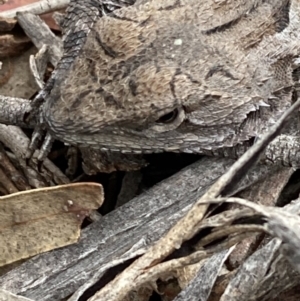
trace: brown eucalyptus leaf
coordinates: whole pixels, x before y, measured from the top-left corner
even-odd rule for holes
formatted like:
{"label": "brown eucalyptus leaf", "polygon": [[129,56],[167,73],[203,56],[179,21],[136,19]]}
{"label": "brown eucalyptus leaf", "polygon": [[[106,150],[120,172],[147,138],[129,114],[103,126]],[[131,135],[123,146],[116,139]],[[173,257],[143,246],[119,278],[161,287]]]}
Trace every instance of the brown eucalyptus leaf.
{"label": "brown eucalyptus leaf", "polygon": [[0,266],[47,251],[74,243],[78,240],[80,233],[80,226],[84,218],[89,214],[90,210],[99,208],[103,201],[103,190],[101,184],[87,183],[77,183],[47,188],[35,189],[0,197]]}

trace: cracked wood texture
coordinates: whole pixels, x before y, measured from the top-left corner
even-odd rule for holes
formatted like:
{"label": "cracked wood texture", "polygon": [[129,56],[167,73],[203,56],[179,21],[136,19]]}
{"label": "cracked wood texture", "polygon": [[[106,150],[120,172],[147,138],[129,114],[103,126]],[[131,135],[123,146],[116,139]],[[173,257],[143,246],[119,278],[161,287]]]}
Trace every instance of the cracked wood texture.
{"label": "cracked wood texture", "polygon": [[299,51],[300,46],[290,35],[298,36],[295,29],[299,17],[289,17],[299,9],[299,1],[250,0],[229,1],[169,0],[163,1],[153,0],[149,1],[137,1],[134,5],[117,10],[95,21],[78,56],[62,80],[56,81],[42,109],[41,113],[47,128],[54,137],[74,145],[95,147],[99,149],[135,153],[169,151],[194,152],[201,153],[226,147],[232,147],[261,134],[274,123],[291,104],[294,91],[293,68],[293,58]]}
{"label": "cracked wood texture", "polygon": [[[86,282],[93,278],[98,272],[98,279],[111,268],[136,256],[136,253],[127,251],[134,249],[141,249],[143,253],[167,231],[187,212],[192,204],[233,164],[233,160],[225,158],[203,158],[173,176],[158,184],[146,192],[102,218],[82,231],[82,236],[78,243],[65,248],[61,248],[48,253],[41,254],[26,262],[12,271],[0,277],[0,286],[5,289],[17,294],[37,300],[60,300],[71,294]],[[259,165],[254,167],[249,173],[247,178],[243,179],[240,185],[240,189],[271,174],[276,173],[278,166]]]}

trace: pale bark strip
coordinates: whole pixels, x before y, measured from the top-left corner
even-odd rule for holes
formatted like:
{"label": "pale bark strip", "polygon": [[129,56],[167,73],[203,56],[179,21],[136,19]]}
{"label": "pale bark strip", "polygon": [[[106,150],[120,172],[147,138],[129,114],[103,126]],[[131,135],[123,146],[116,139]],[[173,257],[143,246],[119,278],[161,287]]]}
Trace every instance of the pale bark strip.
{"label": "pale bark strip", "polygon": [[12,18],[16,17],[17,12],[29,12],[33,14],[41,14],[46,13],[64,8],[69,4],[70,0],[41,0],[27,5],[21,6],[17,8],[0,12],[0,17],[5,18]]}
{"label": "pale bark strip", "polygon": [[47,69],[47,65],[50,59],[49,48],[47,45],[43,45],[39,50],[37,54],[35,55],[30,55],[29,62],[30,69],[32,74],[39,89],[43,89],[45,84],[43,77]]}
{"label": "pale bark strip", "polygon": [[[53,66],[56,66],[62,56],[63,52],[63,45],[61,39],[54,34],[43,20],[42,20],[37,16],[31,13],[26,12],[22,12],[17,15],[18,22],[21,26],[27,35],[38,49],[40,49],[46,45],[48,46],[49,52],[49,59]],[[43,74],[39,75],[43,77]]]}
{"label": "pale bark strip", "polygon": [[20,296],[18,296],[7,291],[0,289],[0,301],[33,301],[35,300],[30,299]]}
{"label": "pale bark strip", "polygon": [[190,282],[188,286],[182,290],[174,300],[175,301],[183,301],[187,300],[192,301],[206,301],[209,297],[216,280],[224,263],[230,254],[234,247],[233,247],[228,250],[225,250],[219,253],[215,254],[205,262],[198,272],[194,279]]}

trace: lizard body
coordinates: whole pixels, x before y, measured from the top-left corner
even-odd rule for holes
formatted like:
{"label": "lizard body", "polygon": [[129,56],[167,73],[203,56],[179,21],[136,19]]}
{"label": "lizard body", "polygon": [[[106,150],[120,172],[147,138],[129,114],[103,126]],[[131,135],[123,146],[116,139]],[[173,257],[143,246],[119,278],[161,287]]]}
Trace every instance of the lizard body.
{"label": "lizard body", "polygon": [[299,1],[275,0],[204,1],[194,0],[140,0],[133,5],[113,12],[97,20],[92,27],[84,45],[64,79],[54,85],[42,109],[42,116],[47,128],[54,137],[71,144],[127,153],[143,153],[167,151],[200,153],[225,147],[232,147],[266,131],[291,104],[294,91],[293,60],[299,52],[300,47],[295,30],[299,16],[294,17],[292,13],[299,11]]}

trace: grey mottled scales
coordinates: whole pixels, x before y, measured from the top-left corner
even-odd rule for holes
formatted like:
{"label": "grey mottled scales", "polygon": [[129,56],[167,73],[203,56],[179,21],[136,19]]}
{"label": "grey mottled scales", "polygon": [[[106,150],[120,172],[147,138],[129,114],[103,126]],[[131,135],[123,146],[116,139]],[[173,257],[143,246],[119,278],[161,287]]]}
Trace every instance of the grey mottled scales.
{"label": "grey mottled scales", "polygon": [[297,26],[299,22],[300,1],[229,0],[225,1],[201,0],[154,0],[150,1],[138,1],[132,6],[120,9],[97,20],[91,29],[83,47],[64,80],[54,86],[42,109],[42,115],[47,128],[54,137],[71,144],[131,153],[168,151],[203,152],[236,145],[259,135],[268,129],[291,104],[294,89],[293,72],[293,59],[298,55],[300,48]]}
{"label": "grey mottled scales", "polygon": [[95,22],[104,15],[116,9],[120,6],[132,5],[136,0],[120,0],[116,1],[106,0],[71,0],[66,10],[65,19],[61,25],[63,34],[63,45],[64,49],[63,56],[56,67],[45,87],[39,94],[40,97],[46,99],[55,85],[59,85],[69,71],[74,61],[77,57],[86,41],[88,35]]}

